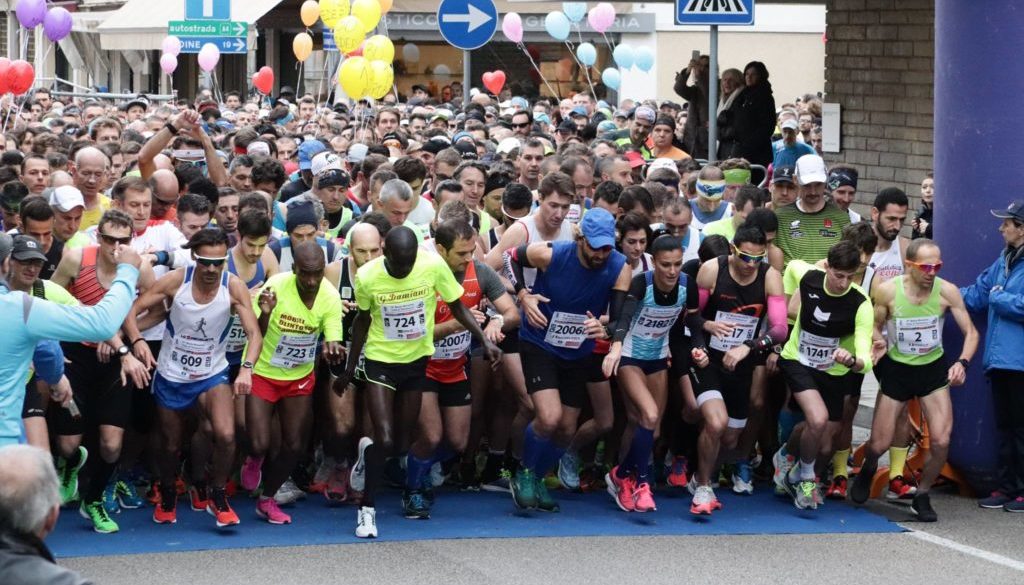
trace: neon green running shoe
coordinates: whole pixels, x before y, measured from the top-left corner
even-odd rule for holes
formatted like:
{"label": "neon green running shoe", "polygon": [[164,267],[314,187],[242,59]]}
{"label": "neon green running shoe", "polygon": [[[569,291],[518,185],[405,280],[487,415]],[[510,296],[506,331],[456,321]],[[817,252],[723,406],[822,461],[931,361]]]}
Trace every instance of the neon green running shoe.
{"label": "neon green running shoe", "polygon": [[93,502],[82,502],[79,509],[81,516],[92,521],[96,532],[103,534],[109,534],[119,531],[119,526],[111,519],[101,501]]}

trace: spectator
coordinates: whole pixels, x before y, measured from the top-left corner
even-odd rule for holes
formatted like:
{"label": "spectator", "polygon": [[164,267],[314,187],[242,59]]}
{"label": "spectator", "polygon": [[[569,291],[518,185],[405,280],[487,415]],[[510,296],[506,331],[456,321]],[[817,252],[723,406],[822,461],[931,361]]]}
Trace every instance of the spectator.
{"label": "spectator", "polygon": [[927,173],[921,184],[920,194],[921,193],[922,206],[915,217],[913,224],[912,239],[924,238],[933,239],[933,234],[932,224],[933,218],[934,192],[934,177],[933,173]]}
{"label": "spectator", "polygon": [[676,75],[674,92],[688,101],[687,117],[683,132],[683,149],[694,157],[700,159],[708,159],[708,128],[709,73],[710,59],[707,55],[701,55],[699,59],[691,60],[688,67]]}
{"label": "spectator", "polygon": [[[767,167],[772,161],[772,137],[775,125],[775,104],[768,72],[764,64],[758,61],[754,61],[746,65],[743,74],[745,85],[738,96],[723,113],[729,123],[728,139],[732,145],[732,152],[719,151],[719,158],[744,158],[751,163]],[[795,164],[796,157],[788,164]]]}

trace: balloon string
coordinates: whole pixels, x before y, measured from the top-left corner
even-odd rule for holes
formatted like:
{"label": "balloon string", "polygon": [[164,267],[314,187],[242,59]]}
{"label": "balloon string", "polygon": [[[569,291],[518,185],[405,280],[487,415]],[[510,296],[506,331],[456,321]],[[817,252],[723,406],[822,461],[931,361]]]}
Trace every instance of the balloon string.
{"label": "balloon string", "polygon": [[[382,14],[379,24],[383,30],[385,36],[390,38],[390,34],[388,30],[386,14]],[[393,74],[393,89],[395,97],[397,104],[399,95],[397,87],[397,79]],[[394,59],[391,65],[394,70]]]}
{"label": "balloon string", "polygon": [[573,58],[582,71],[583,71],[591,91],[591,93],[594,97],[595,101],[597,100],[596,93],[589,74],[589,66],[584,66],[577,56],[568,42],[566,40],[566,45],[569,49],[570,54]]}
{"label": "balloon string", "polygon": [[615,47],[610,40],[607,35],[603,32],[601,34],[605,41],[607,46],[614,52]]}
{"label": "balloon string", "polygon": [[517,45],[524,53],[527,57],[545,85],[554,97],[560,97],[560,94],[554,90],[546,79],[534,60],[522,42],[517,43]]}

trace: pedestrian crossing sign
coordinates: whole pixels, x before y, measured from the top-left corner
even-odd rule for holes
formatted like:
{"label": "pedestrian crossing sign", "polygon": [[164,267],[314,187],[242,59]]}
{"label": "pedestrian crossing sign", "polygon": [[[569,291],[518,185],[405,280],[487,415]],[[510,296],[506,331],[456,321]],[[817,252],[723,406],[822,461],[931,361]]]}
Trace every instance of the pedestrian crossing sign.
{"label": "pedestrian crossing sign", "polygon": [[676,6],[675,22],[679,25],[754,25],[754,6],[755,0],[675,0]]}

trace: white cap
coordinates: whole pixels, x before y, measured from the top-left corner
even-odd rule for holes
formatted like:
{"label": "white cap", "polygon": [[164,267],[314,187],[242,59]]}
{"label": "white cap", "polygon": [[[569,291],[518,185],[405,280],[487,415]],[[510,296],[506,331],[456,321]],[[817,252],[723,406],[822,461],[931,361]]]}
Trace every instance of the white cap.
{"label": "white cap", "polygon": [[825,163],[822,157],[815,154],[807,154],[800,157],[796,163],[796,171],[797,179],[800,185],[807,185],[813,183],[825,183],[827,180],[827,172]]}
{"label": "white cap", "polygon": [[678,166],[674,160],[666,158],[657,158],[649,164],[647,172],[649,173],[652,171],[659,169],[670,169],[678,175]]}
{"label": "white cap", "polygon": [[795,131],[799,129],[798,121],[792,118],[788,118],[780,124],[782,130],[788,129]]}
{"label": "white cap", "polygon": [[247,147],[247,154],[251,156],[270,156],[271,153],[269,145],[266,141],[258,140],[250,143]]}
{"label": "white cap", "polygon": [[50,193],[49,204],[63,213],[67,213],[76,207],[81,207],[84,209],[85,205],[84,198],[80,190],[73,186],[69,185],[65,185],[56,188]]}
{"label": "white cap", "polygon": [[516,137],[507,137],[501,141],[497,146],[496,151],[499,154],[506,154],[517,148],[521,148],[521,142]]}
{"label": "white cap", "polygon": [[313,176],[317,176],[326,171],[332,169],[343,170],[341,159],[338,155],[332,152],[325,151],[315,155],[311,161],[311,165],[310,169]]}

